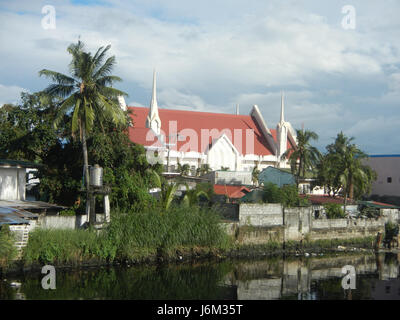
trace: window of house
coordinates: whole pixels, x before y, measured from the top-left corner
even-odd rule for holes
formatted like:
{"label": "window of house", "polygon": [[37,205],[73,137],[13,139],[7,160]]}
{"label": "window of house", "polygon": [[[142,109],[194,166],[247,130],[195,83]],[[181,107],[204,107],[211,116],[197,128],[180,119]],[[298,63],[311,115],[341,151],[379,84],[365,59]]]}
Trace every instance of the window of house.
{"label": "window of house", "polygon": [[392,177],[387,177],[387,183],[392,183]]}

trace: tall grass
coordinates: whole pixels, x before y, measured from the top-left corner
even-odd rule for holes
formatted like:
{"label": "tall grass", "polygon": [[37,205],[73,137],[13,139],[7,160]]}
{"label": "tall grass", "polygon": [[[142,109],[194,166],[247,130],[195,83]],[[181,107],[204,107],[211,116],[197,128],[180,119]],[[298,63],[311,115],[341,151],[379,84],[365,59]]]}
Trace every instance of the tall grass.
{"label": "tall grass", "polygon": [[141,253],[146,254],[150,252],[154,253],[163,254],[182,248],[204,247],[213,248],[226,248],[229,244],[228,236],[222,229],[220,225],[220,217],[217,212],[211,209],[202,209],[196,206],[188,208],[186,207],[177,206],[170,208],[166,214],[162,214],[157,210],[153,210],[148,212],[129,214],[115,213],[108,231],[109,240],[114,242],[118,246],[117,256],[123,259],[131,259],[137,256]]}
{"label": "tall grass", "polygon": [[107,260],[106,247],[103,235],[97,235],[96,232],[87,230],[65,230],[43,229],[37,229],[31,233],[27,246],[24,250],[23,257],[26,264],[31,264],[36,262],[41,263],[77,264],[81,262],[102,258],[101,259]]}
{"label": "tall grass", "polygon": [[13,235],[9,229],[8,225],[4,225],[0,227],[0,269],[6,269],[16,257],[18,253],[17,249],[14,244],[14,240]]}
{"label": "tall grass", "polygon": [[214,249],[228,248],[230,242],[229,238],[220,226],[220,215],[212,209],[204,209],[194,206],[189,208],[185,207],[171,207],[165,215],[156,209],[140,213],[130,213],[112,212],[111,224],[100,233],[89,230],[47,230],[39,229],[32,232],[27,246],[24,251],[23,257],[26,264],[38,263],[57,263],[78,264],[85,261],[96,260],[111,262],[115,260],[140,260],[150,256],[165,255],[172,255],[178,250],[187,250],[196,247]]}

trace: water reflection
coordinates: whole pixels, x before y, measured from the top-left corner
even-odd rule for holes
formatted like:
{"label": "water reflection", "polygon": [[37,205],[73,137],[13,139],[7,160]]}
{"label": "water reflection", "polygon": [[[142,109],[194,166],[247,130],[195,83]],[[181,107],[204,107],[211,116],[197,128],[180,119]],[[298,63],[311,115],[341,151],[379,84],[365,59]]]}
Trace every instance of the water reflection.
{"label": "water reflection", "polygon": [[[338,299],[400,299],[399,256],[392,254],[372,255],[345,255],[304,258],[271,258],[260,260],[229,260],[218,262],[158,266],[145,266],[126,268],[118,267],[63,271],[57,271],[57,290],[45,290],[41,288],[41,280],[43,276],[40,272],[26,274],[0,281],[0,299],[143,299],[147,300],[158,299],[175,299],[179,300],[188,299],[225,299],[254,300],[292,299],[307,300]],[[356,290],[344,290],[341,285],[342,269],[344,265],[353,265],[356,270]],[[21,282],[21,287],[10,287],[11,282]]]}

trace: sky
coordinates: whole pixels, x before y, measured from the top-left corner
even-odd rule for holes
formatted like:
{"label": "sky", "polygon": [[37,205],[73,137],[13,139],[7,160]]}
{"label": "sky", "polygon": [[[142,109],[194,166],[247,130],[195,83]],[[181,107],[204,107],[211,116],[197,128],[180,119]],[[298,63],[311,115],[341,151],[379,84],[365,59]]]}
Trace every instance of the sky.
{"label": "sky", "polygon": [[[128,93],[127,104],[131,106],[150,106],[153,69],[157,70],[157,97],[159,107],[212,112],[234,113],[238,103],[241,114],[248,114],[254,104],[258,105],[268,127],[273,130],[279,120],[281,92],[285,93],[285,120],[290,122],[294,128],[303,128],[317,132],[319,139],[314,143],[322,152],[341,130],[347,135],[355,138],[355,143],[368,154],[396,154],[400,153],[400,1],[388,0],[381,2],[370,0],[339,1],[303,0],[298,1],[260,0],[205,0],[201,1],[183,0],[101,0],[96,1],[70,0],[45,1],[27,0],[8,1],[0,0],[0,103],[18,103],[21,91],[35,92],[44,89],[50,81],[37,75],[44,68],[68,74],[69,57],[67,46],[81,38],[88,50],[95,52],[100,46],[111,45],[110,54],[116,56],[117,64],[113,72],[124,80],[115,86]],[[54,10],[53,16],[44,6],[51,6]]]}

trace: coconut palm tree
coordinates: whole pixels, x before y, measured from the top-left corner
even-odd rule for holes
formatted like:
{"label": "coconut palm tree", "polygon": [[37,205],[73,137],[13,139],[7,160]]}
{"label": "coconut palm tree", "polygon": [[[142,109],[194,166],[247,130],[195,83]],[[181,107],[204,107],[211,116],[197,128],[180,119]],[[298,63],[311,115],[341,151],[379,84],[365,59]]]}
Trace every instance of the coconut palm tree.
{"label": "coconut palm tree", "polygon": [[160,189],[159,205],[161,206],[162,212],[163,213],[167,212],[170,207],[173,200],[175,196],[175,194],[181,184],[179,183],[174,182],[168,183],[155,171],[151,170],[151,172],[153,176],[153,182],[156,187]]}
{"label": "coconut palm tree", "polygon": [[[124,113],[118,103],[118,96],[124,95],[128,95],[124,92],[111,87],[114,83],[123,80],[111,74],[113,68],[116,62],[114,55],[106,59],[106,55],[111,46],[104,47],[100,47],[94,55],[85,51],[84,45],[80,40],[76,44],[72,44],[67,48],[68,53],[72,55],[72,59],[69,65],[70,76],[54,71],[44,69],[39,72],[39,76],[44,76],[51,79],[54,83],[50,84],[44,91],[51,96],[61,97],[63,100],[60,105],[53,125],[57,127],[65,114],[72,114],[71,127],[71,131],[73,138],[79,131],[79,136],[82,143],[82,147],[87,196],[87,201],[89,201],[89,177],[87,143],[87,137],[90,133],[95,122],[101,124],[102,120],[109,119],[118,125],[126,122],[127,120]],[[95,217],[90,217],[90,224],[93,224]]]}
{"label": "coconut palm tree", "polygon": [[189,189],[189,187],[186,183],[186,188],[187,190],[182,200],[185,205],[189,207],[192,206],[197,205],[201,196],[205,197],[208,200],[210,200],[210,198],[208,194],[203,190],[200,190],[196,185],[196,188],[192,189]]}
{"label": "coconut palm tree", "polygon": [[305,177],[306,172],[311,170],[316,167],[321,155],[317,148],[311,145],[311,140],[318,140],[318,136],[315,132],[307,130],[296,130],[297,138],[297,147],[288,149],[282,156],[283,160],[288,158],[290,162],[292,173],[295,174],[297,183],[298,185],[300,177]]}
{"label": "coconut palm tree", "polygon": [[372,182],[376,177],[376,175],[371,168],[362,164],[362,159],[367,158],[367,155],[358,148],[355,144],[351,143],[355,138],[347,138],[341,131],[337,137],[334,144],[328,146],[327,148],[331,153],[332,159],[336,165],[338,177],[342,187],[344,198],[344,210],[346,210],[347,198],[354,199],[354,188],[357,188],[357,194],[368,192]]}

